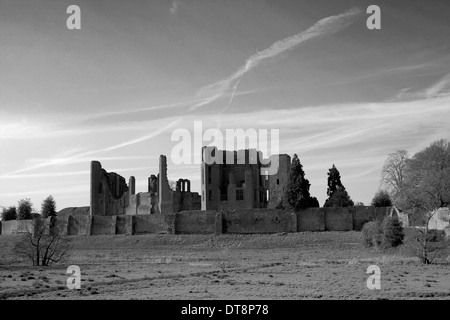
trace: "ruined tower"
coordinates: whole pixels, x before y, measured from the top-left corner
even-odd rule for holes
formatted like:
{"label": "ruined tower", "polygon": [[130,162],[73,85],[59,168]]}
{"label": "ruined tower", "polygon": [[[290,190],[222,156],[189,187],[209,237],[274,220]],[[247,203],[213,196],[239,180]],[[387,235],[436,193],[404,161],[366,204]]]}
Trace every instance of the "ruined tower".
{"label": "ruined tower", "polygon": [[131,176],[129,180],[129,185],[130,195],[135,195],[135,177],[133,176]]}
{"label": "ruined tower", "polygon": [[172,193],[170,189],[167,177],[167,157],[164,155],[160,155],[159,164],[158,190],[159,198],[159,212],[162,214],[168,214],[173,212],[172,199]]}
{"label": "ruined tower", "polygon": [[90,165],[90,215],[100,215],[104,210],[104,205],[102,197],[103,188],[101,180],[102,180],[102,168],[100,162],[96,161],[92,161]]}

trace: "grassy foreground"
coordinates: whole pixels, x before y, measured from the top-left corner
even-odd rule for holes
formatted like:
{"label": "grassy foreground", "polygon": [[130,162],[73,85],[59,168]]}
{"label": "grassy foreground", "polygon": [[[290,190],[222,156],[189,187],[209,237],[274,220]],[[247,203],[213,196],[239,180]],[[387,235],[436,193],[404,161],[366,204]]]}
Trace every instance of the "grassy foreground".
{"label": "grassy foreground", "polygon": [[[361,232],[315,232],[263,235],[164,235],[71,237],[73,245],[72,254],[64,263],[50,267],[30,267],[28,262],[15,256],[12,249],[18,236],[0,236],[0,299],[424,299],[450,299],[450,259],[440,259],[436,264],[425,266],[420,264],[418,259],[410,255],[406,245],[386,252],[364,248],[361,244]],[[77,265],[81,268],[82,280],[82,290],[67,290],[66,285],[66,270],[69,265]],[[366,285],[369,276],[366,272],[369,265],[378,265],[381,269],[381,290],[369,290]]]}

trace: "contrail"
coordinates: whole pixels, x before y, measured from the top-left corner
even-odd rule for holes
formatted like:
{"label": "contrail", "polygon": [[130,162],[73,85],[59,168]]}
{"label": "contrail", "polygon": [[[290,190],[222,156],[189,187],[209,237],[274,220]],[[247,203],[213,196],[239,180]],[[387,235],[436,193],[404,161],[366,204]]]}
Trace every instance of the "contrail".
{"label": "contrail", "polygon": [[242,66],[233,74],[229,77],[212,84],[204,87],[199,90],[198,95],[208,96],[211,99],[206,99],[207,103],[196,104],[190,107],[191,111],[208,104],[223,96],[231,88],[233,89],[231,95],[229,104],[222,112],[226,110],[231,104],[235,95],[238,86],[242,77],[248,72],[259,65],[263,61],[274,57],[282,53],[292,49],[304,42],[311,39],[330,35],[339,32],[356,21],[363,12],[360,8],[353,8],[338,15],[328,17],[320,20],[306,30],[297,34],[276,42],[272,46],[253,55],[248,58],[243,66]]}
{"label": "contrail", "polygon": [[169,129],[179,124],[182,120],[182,118],[178,118],[165,126],[158,129],[148,134],[135,139],[111,146],[102,149],[89,151],[77,154],[62,158],[55,158],[49,159],[41,163],[21,169],[5,174],[0,175],[0,179],[11,176],[16,174],[28,172],[37,169],[54,165],[63,164],[68,164],[73,163],[73,161],[81,158],[97,154],[98,153],[106,152],[115,150],[132,145],[148,140],[152,139],[160,135]]}

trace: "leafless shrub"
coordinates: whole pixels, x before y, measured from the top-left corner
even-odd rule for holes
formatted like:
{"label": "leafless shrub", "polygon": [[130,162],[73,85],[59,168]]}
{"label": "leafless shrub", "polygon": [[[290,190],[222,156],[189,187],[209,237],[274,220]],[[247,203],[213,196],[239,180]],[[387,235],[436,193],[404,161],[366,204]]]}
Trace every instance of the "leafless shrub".
{"label": "leafless shrub", "polygon": [[445,234],[442,232],[434,232],[434,230],[430,230],[427,228],[414,228],[410,233],[410,241],[408,241],[408,246],[409,250],[414,256],[418,257],[423,264],[431,264],[437,259],[445,258],[448,254],[449,246],[449,242],[445,238]]}
{"label": "leafless shrub", "polygon": [[33,220],[28,226],[26,232],[22,235],[20,240],[14,245],[14,251],[16,255],[27,258],[32,262],[33,266],[48,266],[54,263],[58,263],[68,256],[71,248],[69,239],[62,235],[61,229],[54,224],[55,219],[38,219]]}

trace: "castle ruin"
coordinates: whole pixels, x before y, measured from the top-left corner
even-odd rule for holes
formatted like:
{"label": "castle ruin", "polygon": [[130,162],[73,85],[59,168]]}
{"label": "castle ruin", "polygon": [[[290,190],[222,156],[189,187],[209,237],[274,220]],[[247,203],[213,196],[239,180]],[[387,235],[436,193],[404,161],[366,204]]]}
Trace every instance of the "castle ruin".
{"label": "castle ruin", "polygon": [[[282,204],[285,185],[289,175],[291,158],[288,154],[274,155],[267,159],[262,159],[262,153],[254,149],[231,151],[219,150],[215,147],[203,147],[202,152],[201,179],[201,196],[196,192],[191,192],[191,182],[187,179],[179,179],[174,190],[170,188],[167,176],[167,158],[162,154],[159,159],[159,174],[148,177],[148,191],[135,194],[135,177],[131,176],[127,185],[125,178],[113,172],[107,172],[98,161],[91,161],[90,182],[90,214],[97,216],[132,215],[145,214],[170,214],[184,211],[201,210],[214,210],[275,208]],[[276,162],[276,171],[269,166]]]}
{"label": "castle ruin", "polygon": [[[202,151],[201,182],[201,193],[202,197],[201,210],[208,210],[246,209],[267,208],[275,208],[281,205],[283,200],[284,189],[288,179],[290,170],[291,158],[288,154],[273,155],[268,159],[262,159],[262,153],[254,149],[234,151],[227,151],[219,150],[215,147],[204,147]],[[271,167],[276,162],[276,171]]]}
{"label": "castle ruin", "polygon": [[200,198],[199,194],[190,190],[190,181],[186,179],[180,179],[176,184],[176,190],[171,190],[167,177],[167,156],[161,155],[159,159],[159,172],[157,176],[151,175],[148,179],[148,192],[141,192],[136,194],[135,189],[136,180],[134,176],[130,176],[128,185],[123,177],[113,172],[108,172],[102,168],[101,163],[97,161],[91,161],[90,182],[90,215],[101,216],[129,215],[148,214],[169,214],[189,210],[200,210]]}
{"label": "castle ruin", "polygon": [[[201,168],[201,194],[191,191],[191,181],[180,178],[171,189],[167,176],[167,158],[162,154],[159,159],[159,173],[148,177],[147,191],[136,193],[136,179],[132,175],[126,183],[125,178],[114,172],[107,172],[98,161],[91,161],[90,182],[90,206],[63,209],[58,212],[57,217],[51,218],[52,230],[57,230],[67,235],[133,235],[158,233],[181,234],[214,234],[231,233],[240,234],[315,231],[344,231],[355,230],[360,231],[366,222],[386,216],[394,214],[394,207],[383,207],[309,208],[296,211],[283,209],[283,196],[290,172],[291,158],[287,154],[273,155],[267,159],[262,158],[262,154],[254,149],[235,151],[222,151],[214,147],[204,147]],[[17,234],[23,232],[33,221],[15,221],[1,222],[0,234]],[[406,227],[408,224],[407,216],[398,213]]]}

